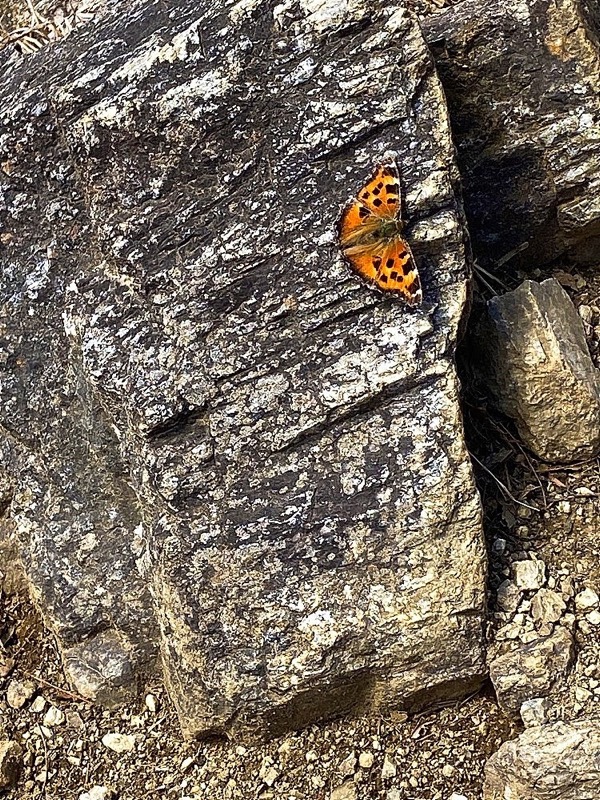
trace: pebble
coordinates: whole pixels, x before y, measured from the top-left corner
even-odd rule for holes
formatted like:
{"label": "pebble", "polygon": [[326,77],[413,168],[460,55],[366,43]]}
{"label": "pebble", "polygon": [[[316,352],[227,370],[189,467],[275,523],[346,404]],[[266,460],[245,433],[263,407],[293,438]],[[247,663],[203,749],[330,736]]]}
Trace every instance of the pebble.
{"label": "pebble", "polygon": [[98,785],[94,785],[87,791],[80,794],[77,800],[111,800],[114,796],[114,792],[106,786]]}
{"label": "pebble", "polygon": [[532,617],[537,624],[545,624],[557,622],[562,616],[566,610],[566,605],[561,595],[557,592],[550,589],[540,588],[532,599],[531,609]]}
{"label": "pebble", "polygon": [[395,763],[392,759],[385,755],[383,764],[381,774],[382,779],[385,780],[396,776],[397,772],[397,768]]}
{"label": "pebble", "polygon": [[274,767],[270,767],[261,775],[263,783],[270,787],[273,786],[279,775],[279,773]]}
{"label": "pebble", "polygon": [[36,690],[36,685],[31,681],[25,681],[11,680],[6,691],[6,700],[9,706],[14,709],[21,709],[25,704],[33,695]]}
{"label": "pebble", "polygon": [[588,690],[583,687],[575,687],[575,696],[576,700],[580,703],[584,703],[590,700],[592,696],[592,692]]}
{"label": "pebble", "polygon": [[512,564],[515,578],[515,582],[518,588],[525,591],[534,591],[539,589],[544,585],[546,568],[544,561],[537,559],[525,559],[527,560],[517,561]]}
{"label": "pebble", "polygon": [[52,730],[48,727],[42,724],[38,724],[33,727],[33,732],[39,736],[47,740],[51,739],[53,735]]}
{"label": "pebble", "polygon": [[339,771],[341,775],[345,777],[354,775],[356,768],[356,761],[357,761],[355,753],[351,752],[339,765]]}
{"label": "pebble", "polygon": [[341,785],[333,789],[330,795],[330,800],[357,800],[357,791],[355,781],[346,781]]}
{"label": "pebble", "polygon": [[116,733],[107,733],[102,738],[102,743],[109,749],[117,753],[131,752],[135,746],[136,737],[132,735]]}
{"label": "pebble", "polygon": [[369,769],[373,766],[374,760],[374,755],[367,751],[360,753],[359,758],[359,764],[361,768],[365,769]]}
{"label": "pebble", "polygon": [[497,592],[497,598],[498,606],[505,611],[515,613],[522,595],[516,584],[509,580],[505,580],[499,585]]}
{"label": "pebble", "polygon": [[43,719],[44,725],[49,726],[56,726],[61,724],[65,721],[65,716],[63,712],[58,708],[54,706],[50,706],[50,707],[46,712]]}
{"label": "pebble", "polygon": [[544,724],[547,720],[547,715],[550,707],[550,703],[547,698],[533,698],[522,702],[520,709],[520,715],[525,727],[531,727]]}
{"label": "pebble", "polygon": [[145,703],[146,707],[151,713],[155,714],[157,710],[158,706],[156,698],[153,694],[150,693],[145,695]]}
{"label": "pebble", "polygon": [[586,618],[591,625],[596,626],[600,625],[600,611],[594,610],[586,615]]}
{"label": "pebble", "polygon": [[596,592],[589,588],[585,588],[575,596],[575,606],[578,611],[587,611],[598,606],[600,598]]}
{"label": "pebble", "polygon": [[46,707],[46,701],[43,696],[39,695],[33,701],[30,707],[30,711],[33,713],[40,713],[44,711]]}

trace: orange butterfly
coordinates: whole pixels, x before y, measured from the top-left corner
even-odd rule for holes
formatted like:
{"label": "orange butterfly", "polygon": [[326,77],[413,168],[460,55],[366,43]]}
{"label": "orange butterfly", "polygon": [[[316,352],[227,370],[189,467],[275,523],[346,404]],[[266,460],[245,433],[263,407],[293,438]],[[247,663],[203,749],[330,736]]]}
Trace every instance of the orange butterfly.
{"label": "orange butterfly", "polygon": [[400,178],[397,166],[393,159],[388,159],[379,165],[370,179],[359,192],[356,198],[345,207],[338,224],[339,241],[344,256],[357,273],[383,291],[401,294],[410,306],[420,305],[422,301],[422,292],[416,264],[409,246],[402,235],[404,224],[401,215],[400,190]]}

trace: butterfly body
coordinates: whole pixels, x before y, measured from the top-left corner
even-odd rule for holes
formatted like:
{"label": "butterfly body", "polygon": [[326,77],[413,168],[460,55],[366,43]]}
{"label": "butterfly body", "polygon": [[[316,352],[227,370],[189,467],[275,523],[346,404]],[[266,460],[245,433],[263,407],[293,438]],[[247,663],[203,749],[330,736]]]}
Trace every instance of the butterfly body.
{"label": "butterfly body", "polygon": [[395,161],[388,160],[377,167],[372,177],[345,208],[338,223],[338,236],[343,255],[357,273],[383,291],[400,294],[410,306],[422,303],[422,294],[419,277],[414,258],[408,244],[403,237],[404,223],[401,214],[400,191],[400,177]]}

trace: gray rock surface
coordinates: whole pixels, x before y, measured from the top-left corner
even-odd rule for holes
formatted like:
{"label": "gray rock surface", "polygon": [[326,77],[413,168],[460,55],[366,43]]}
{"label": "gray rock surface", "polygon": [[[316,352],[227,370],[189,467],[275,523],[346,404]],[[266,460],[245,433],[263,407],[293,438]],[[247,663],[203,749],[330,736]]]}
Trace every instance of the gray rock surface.
{"label": "gray rock surface", "polygon": [[483,800],[505,800],[509,797],[513,800],[596,800],[600,795],[600,727],[597,720],[584,719],[570,723],[560,722],[528,728],[517,739],[507,742],[488,760],[485,770],[486,777],[484,787]]}
{"label": "gray rock surface", "polygon": [[596,0],[465,0],[429,17],[424,24],[425,37],[432,48],[448,101],[457,148],[468,221],[476,257],[484,267],[501,273],[553,261],[567,252],[570,259],[597,264],[600,222],[600,17]]}
{"label": "gray rock surface", "polygon": [[567,294],[557,281],[549,279],[539,283],[527,280],[517,289],[488,301],[488,315],[479,323],[475,336],[480,353],[478,361],[492,401],[501,411],[513,419],[524,442],[539,457],[551,461],[571,462],[592,457],[600,451],[600,373],[595,369],[588,350],[581,320]]}
{"label": "gray rock surface", "polygon": [[[479,502],[464,444],[453,355],[468,292],[464,221],[454,192],[457,176],[443,94],[416,23],[400,6],[375,9],[362,3],[239,3],[220,11],[179,1],[163,6],[139,2],[104,18],[101,24],[0,78],[2,213],[11,268],[4,276],[5,357],[11,368],[2,395],[5,465],[15,484],[13,511],[24,562],[38,602],[68,657],[113,636],[132,667],[115,673],[117,695],[122,677],[148,667],[159,641],[167,682],[187,734],[272,734],[347,710],[366,711],[419,707],[437,698],[462,695],[482,681],[485,562]],[[408,234],[421,270],[426,302],[416,311],[378,294],[347,271],[334,238],[342,203],[355,194],[386,150],[397,153],[410,224]]]}
{"label": "gray rock surface", "polygon": [[136,686],[136,677],[132,670],[133,659],[126,644],[114,630],[106,630],[99,633],[91,638],[64,650],[62,655],[66,675],[77,692],[84,697],[99,702],[108,707],[114,706],[131,699]]}
{"label": "gray rock surface", "polygon": [[490,675],[500,706],[510,714],[517,715],[524,701],[546,696],[564,683],[573,660],[574,650],[573,635],[560,624],[550,635],[538,637],[525,643],[516,641],[503,653],[492,658],[489,665]]}

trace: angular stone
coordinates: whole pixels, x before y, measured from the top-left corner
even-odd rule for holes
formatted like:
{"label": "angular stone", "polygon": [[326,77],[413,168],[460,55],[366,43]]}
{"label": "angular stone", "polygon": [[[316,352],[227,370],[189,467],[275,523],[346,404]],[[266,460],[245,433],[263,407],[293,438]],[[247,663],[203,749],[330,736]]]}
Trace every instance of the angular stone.
{"label": "angular stone", "polygon": [[522,597],[522,592],[516,584],[509,580],[504,580],[499,586],[497,590],[497,602],[499,607],[506,612],[514,613],[516,610]]}
{"label": "angular stone", "polygon": [[585,719],[572,722],[559,722],[528,728],[517,738],[502,745],[486,764],[483,800],[585,800],[596,800],[600,795],[600,774],[598,767],[600,760],[600,725],[598,721]]}
{"label": "angular stone", "polygon": [[488,314],[477,327],[476,338],[481,353],[480,364],[492,402],[504,413],[513,419],[524,442],[537,456],[549,461],[569,462],[591,458],[600,451],[600,379],[591,359],[584,334],[582,322],[566,292],[554,278],[538,283],[525,280],[518,289],[488,301]]}
{"label": "angular stone", "polygon": [[9,706],[14,709],[19,709],[23,707],[28,700],[32,697],[36,690],[37,686],[33,681],[29,680],[20,681],[15,679],[10,681],[6,693],[6,699]]}
{"label": "angular stone", "polygon": [[532,591],[540,589],[544,585],[546,574],[546,566],[543,560],[536,558],[527,558],[513,563],[512,568],[517,588],[522,591]]}
{"label": "angular stone", "polygon": [[514,644],[510,650],[492,659],[489,664],[490,678],[496,692],[499,705],[507,712],[516,715],[524,702],[534,698],[545,697],[565,680],[572,661],[574,644],[572,635],[563,626],[559,626],[550,636],[540,637],[530,642]]}
{"label": "angular stone", "polygon": [[555,591],[545,588],[540,588],[533,597],[531,601],[531,613],[536,625],[554,623],[560,620],[566,610],[566,605],[561,595]]}
{"label": "angular stone", "polygon": [[63,651],[63,660],[66,674],[74,689],[84,697],[94,700],[110,708],[132,699],[136,689],[136,676],[132,667],[131,650],[125,646],[124,640],[113,631],[104,631],[82,643]]}
{"label": "angular stone", "polygon": [[520,710],[520,716],[525,727],[530,727],[542,725],[547,721],[548,712],[552,706],[551,701],[547,698],[533,698],[522,702]]}
{"label": "angular stone", "polygon": [[597,608],[600,601],[598,594],[592,589],[587,587],[575,596],[575,604],[577,611],[584,613],[592,609]]}

